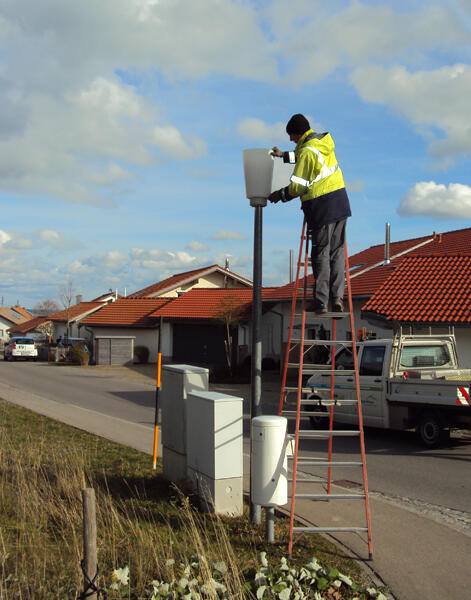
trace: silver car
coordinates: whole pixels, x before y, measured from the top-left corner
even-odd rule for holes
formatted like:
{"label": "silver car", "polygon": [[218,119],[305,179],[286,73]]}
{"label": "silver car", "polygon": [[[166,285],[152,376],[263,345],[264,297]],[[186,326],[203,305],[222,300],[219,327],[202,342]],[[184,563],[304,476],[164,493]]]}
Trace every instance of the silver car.
{"label": "silver car", "polygon": [[4,349],[4,360],[17,360],[21,359],[30,360],[37,360],[38,356],[37,344],[33,338],[23,337],[13,337]]}

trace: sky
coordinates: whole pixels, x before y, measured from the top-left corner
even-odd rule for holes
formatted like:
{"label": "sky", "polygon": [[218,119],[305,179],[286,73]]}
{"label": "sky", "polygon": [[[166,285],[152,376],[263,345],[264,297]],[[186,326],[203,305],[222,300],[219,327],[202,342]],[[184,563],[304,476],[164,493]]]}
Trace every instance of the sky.
{"label": "sky", "polygon": [[[247,148],[295,149],[284,129],[292,114],[305,113],[315,131],[332,133],[353,211],[346,230],[349,254],[384,242],[385,223],[390,221],[392,242],[471,226],[471,0],[385,1],[241,0],[0,0],[0,299],[5,306],[18,303],[29,308],[49,298],[60,302],[60,292],[72,281],[73,290],[87,301],[111,289],[128,294],[176,273],[229,260],[229,269],[252,280],[254,211],[246,197],[241,152]],[[302,221],[299,199],[263,208],[263,286],[283,285],[289,281],[289,249],[297,255]]]}

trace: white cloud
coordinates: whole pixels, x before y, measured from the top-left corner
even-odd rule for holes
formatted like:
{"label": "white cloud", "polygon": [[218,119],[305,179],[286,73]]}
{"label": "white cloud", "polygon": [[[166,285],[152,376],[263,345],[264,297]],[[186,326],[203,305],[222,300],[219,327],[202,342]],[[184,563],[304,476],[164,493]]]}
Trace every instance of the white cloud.
{"label": "white cloud", "polygon": [[[411,74],[404,66],[388,69],[377,66],[364,67],[356,70],[350,78],[365,101],[388,105],[399,114],[403,115],[419,128],[427,128],[426,133],[427,137],[432,139],[429,148],[434,157],[440,158],[461,153],[471,153],[471,126],[469,116],[469,98],[471,94],[471,65],[458,64],[429,71],[418,71]],[[445,135],[445,139],[437,139],[433,132],[438,127]]]}
{"label": "white cloud", "polygon": [[246,240],[247,238],[241,234],[237,232],[233,231],[219,231],[212,235],[211,238],[213,240]]}
{"label": "white cloud", "polygon": [[447,186],[430,181],[428,182],[420,182],[407,191],[401,199],[400,204],[397,210],[398,214],[405,217],[421,215],[443,220],[460,218],[471,219],[471,187],[461,184],[455,183],[451,183]]}
{"label": "white cloud", "polygon": [[0,245],[4,245],[5,244],[11,240],[11,236],[6,232],[2,230],[0,230]]}
{"label": "white cloud", "polygon": [[187,246],[188,249],[195,252],[203,252],[208,250],[209,248],[205,245],[197,241],[191,241]]}
{"label": "white cloud", "polygon": [[185,138],[175,126],[167,126],[161,127],[157,126],[152,129],[152,139],[157,146],[163,151],[178,160],[185,160],[198,158],[205,155],[207,151],[207,144],[196,136],[186,135]]}
{"label": "white cloud", "polygon": [[286,123],[280,122],[272,124],[268,124],[261,120],[256,118],[246,118],[238,123],[237,130],[240,135],[248,139],[272,143],[279,142],[286,139]]}
{"label": "white cloud", "polygon": [[[312,83],[322,79],[337,69],[343,67],[351,68],[380,61],[409,64],[414,64],[428,51],[439,48],[455,47],[459,44],[468,44],[469,34],[452,11],[437,5],[426,6],[422,9],[396,12],[389,6],[383,4],[373,5],[356,1],[348,5],[345,9],[329,14],[329,8],[317,3],[315,11],[315,18],[308,18],[303,21],[293,18],[288,30],[284,32],[284,38],[277,40],[279,47],[292,62],[293,67],[287,76],[294,84],[302,85],[308,80]],[[319,23],[322,23],[322,35],[319,35]],[[295,11],[293,15],[300,16]]]}
{"label": "white cloud", "polygon": [[42,229],[38,234],[41,240],[55,248],[63,250],[73,248],[78,246],[77,242],[68,239],[63,235],[54,230]]}

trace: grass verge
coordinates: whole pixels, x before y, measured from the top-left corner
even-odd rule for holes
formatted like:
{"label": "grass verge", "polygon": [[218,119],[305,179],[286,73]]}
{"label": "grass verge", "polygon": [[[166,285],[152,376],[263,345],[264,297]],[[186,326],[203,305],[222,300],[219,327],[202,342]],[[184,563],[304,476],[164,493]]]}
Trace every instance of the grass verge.
{"label": "grass verge", "polygon": [[[223,518],[194,511],[189,499],[162,479],[160,468],[153,472],[151,457],[33,413],[0,400],[0,596],[1,600],[22,599],[49,600],[79,597],[82,587],[80,564],[82,556],[82,519],[81,488],[94,487],[97,500],[98,560],[102,582],[109,581],[113,569],[129,565],[131,580],[125,598],[148,598],[149,581],[175,577],[175,565],[188,564],[196,554],[211,560],[224,560],[229,566],[226,584],[231,598],[244,597],[244,574],[257,567],[258,553],[266,550],[270,560],[278,560],[287,553],[288,519],[277,519],[277,543],[266,548],[264,528],[251,525],[247,513],[241,518]],[[296,544],[290,564],[301,566],[313,556],[321,562],[359,581],[364,577],[356,562],[341,557],[337,548],[320,536],[310,536]],[[118,593],[109,592],[108,598],[123,597]]]}

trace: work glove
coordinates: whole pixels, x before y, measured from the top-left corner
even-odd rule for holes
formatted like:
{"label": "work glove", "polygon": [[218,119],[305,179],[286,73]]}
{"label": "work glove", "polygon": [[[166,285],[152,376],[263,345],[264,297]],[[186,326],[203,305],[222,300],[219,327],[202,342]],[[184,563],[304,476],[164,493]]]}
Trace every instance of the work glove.
{"label": "work glove", "polygon": [[283,190],[277,190],[273,192],[268,196],[268,200],[272,203],[276,203],[282,200],[281,191]]}
{"label": "work glove", "polygon": [[283,157],[283,152],[276,146],[272,148],[270,152],[271,155],[277,157]]}

